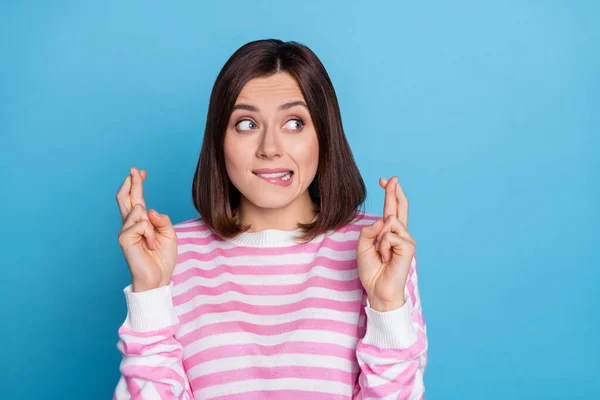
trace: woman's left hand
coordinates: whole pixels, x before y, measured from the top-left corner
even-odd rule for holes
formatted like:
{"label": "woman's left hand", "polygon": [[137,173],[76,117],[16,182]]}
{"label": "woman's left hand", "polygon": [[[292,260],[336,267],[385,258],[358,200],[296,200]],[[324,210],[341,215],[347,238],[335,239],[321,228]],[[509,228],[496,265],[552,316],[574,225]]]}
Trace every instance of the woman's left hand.
{"label": "woman's left hand", "polygon": [[379,182],[380,186],[385,189],[384,212],[383,219],[363,228],[358,239],[356,251],[359,277],[369,299],[370,307],[377,311],[384,312],[399,308],[404,305],[404,290],[412,260],[415,253],[416,242],[408,232],[408,201],[401,187],[398,183],[398,179],[395,175],[389,181],[381,177]]}

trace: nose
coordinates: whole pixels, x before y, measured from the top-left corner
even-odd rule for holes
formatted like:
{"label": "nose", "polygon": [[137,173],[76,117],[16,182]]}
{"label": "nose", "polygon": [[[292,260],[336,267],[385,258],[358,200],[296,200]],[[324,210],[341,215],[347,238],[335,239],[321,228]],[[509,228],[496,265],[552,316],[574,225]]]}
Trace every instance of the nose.
{"label": "nose", "polygon": [[283,152],[281,140],[279,133],[276,128],[271,128],[267,126],[264,130],[262,134],[262,138],[257,150],[257,156],[260,158],[268,158],[281,157]]}

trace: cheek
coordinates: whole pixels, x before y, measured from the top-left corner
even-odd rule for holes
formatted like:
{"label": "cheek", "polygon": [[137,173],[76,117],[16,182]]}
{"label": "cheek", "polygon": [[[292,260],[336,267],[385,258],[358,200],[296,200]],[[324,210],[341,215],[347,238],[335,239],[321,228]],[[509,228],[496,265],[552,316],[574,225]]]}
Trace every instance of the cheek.
{"label": "cheek", "polygon": [[225,165],[228,173],[230,177],[233,175],[240,173],[240,169],[244,166],[245,155],[243,150],[238,144],[228,143],[227,140],[224,144],[224,155]]}
{"label": "cheek", "polygon": [[305,170],[305,173],[314,173],[318,167],[319,149],[318,140],[313,140],[304,143],[300,145],[295,146],[294,157],[300,165],[301,168]]}
{"label": "cheek", "polygon": [[314,170],[316,171],[318,165],[319,157],[319,146],[318,139],[315,137],[313,141],[311,142],[308,150],[310,159],[310,163]]}

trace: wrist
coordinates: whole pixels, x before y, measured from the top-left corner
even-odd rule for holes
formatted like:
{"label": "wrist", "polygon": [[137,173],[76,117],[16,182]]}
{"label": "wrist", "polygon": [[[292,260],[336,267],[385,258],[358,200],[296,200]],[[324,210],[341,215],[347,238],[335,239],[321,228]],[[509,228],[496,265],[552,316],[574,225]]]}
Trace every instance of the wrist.
{"label": "wrist", "polygon": [[404,306],[405,302],[404,298],[394,300],[390,301],[385,301],[378,299],[374,296],[373,298],[369,297],[369,307],[373,310],[379,312],[386,312],[395,310],[400,308]]}
{"label": "wrist", "polygon": [[133,281],[131,291],[134,293],[142,292],[150,290],[156,289],[164,285],[157,283],[139,282]]}

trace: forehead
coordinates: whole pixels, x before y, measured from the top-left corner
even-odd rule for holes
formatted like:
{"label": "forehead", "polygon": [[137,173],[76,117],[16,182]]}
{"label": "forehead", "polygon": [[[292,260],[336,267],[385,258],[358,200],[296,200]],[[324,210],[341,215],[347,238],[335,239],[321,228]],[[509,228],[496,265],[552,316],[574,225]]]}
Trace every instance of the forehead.
{"label": "forehead", "polygon": [[302,92],[296,80],[288,73],[282,72],[266,77],[262,77],[254,78],[247,82],[238,96],[236,103],[245,103],[255,105],[269,105],[278,106],[282,103],[289,101],[300,100],[305,100]]}

